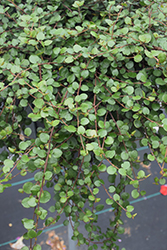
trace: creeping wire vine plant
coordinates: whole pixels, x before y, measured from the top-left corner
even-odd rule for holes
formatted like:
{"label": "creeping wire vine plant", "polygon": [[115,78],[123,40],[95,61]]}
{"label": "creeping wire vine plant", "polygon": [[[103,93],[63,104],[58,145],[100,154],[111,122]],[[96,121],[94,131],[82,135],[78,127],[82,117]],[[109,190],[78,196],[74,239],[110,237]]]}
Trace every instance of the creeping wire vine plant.
{"label": "creeping wire vine plant", "polygon": [[[0,146],[6,148],[0,155],[1,170],[0,193],[11,185],[10,181],[18,174],[24,176],[29,173],[34,173],[34,181],[25,183],[19,191],[28,195],[21,201],[24,208],[34,208],[34,213],[31,218],[21,218],[25,229],[24,239],[30,239],[30,249],[41,249],[36,240],[37,236],[41,234],[42,230],[58,221],[63,211],[67,218],[63,225],[71,223],[74,231],[73,240],[77,241],[78,245],[85,244],[88,250],[97,249],[97,244],[103,249],[118,249],[116,242],[119,233],[123,233],[121,217],[122,212],[126,213],[128,218],[135,218],[134,207],[129,204],[129,197],[137,198],[145,193],[138,184],[148,178],[143,170],[139,169],[139,161],[137,149],[137,142],[142,146],[149,146],[150,154],[145,154],[143,159],[145,163],[156,160],[159,167],[159,174],[155,179],[155,184],[164,184],[167,173],[167,119],[164,115],[167,111],[167,64],[166,60],[167,50],[167,4],[163,1],[158,0],[128,1],[87,0],[83,1],[66,0],[33,0],[1,0],[0,10]],[[105,203],[112,208],[115,216],[110,222],[110,227],[106,227],[106,232],[102,232],[98,224],[98,217],[97,212],[102,210],[104,206],[98,194],[100,189],[104,189],[108,197]],[[49,218],[47,209],[42,206],[52,199],[53,204],[52,208],[53,216]],[[79,232],[80,223],[85,223],[86,236]],[[130,184],[133,188],[131,195],[125,190]],[[52,187],[55,193],[54,200],[50,193]],[[108,175],[108,184],[103,179],[104,175]],[[42,219],[44,227],[38,226]],[[31,127],[35,124],[35,132]]]}

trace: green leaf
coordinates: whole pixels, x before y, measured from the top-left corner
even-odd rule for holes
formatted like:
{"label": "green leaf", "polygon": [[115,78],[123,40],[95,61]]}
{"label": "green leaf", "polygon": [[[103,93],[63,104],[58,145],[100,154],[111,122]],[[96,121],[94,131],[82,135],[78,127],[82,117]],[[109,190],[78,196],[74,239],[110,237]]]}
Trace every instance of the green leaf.
{"label": "green leaf", "polygon": [[127,152],[123,152],[121,153],[121,157],[123,160],[127,160],[129,157],[128,153]]}
{"label": "green leaf", "polygon": [[41,115],[39,114],[35,114],[31,113],[28,115],[29,119],[30,117],[32,121],[35,122],[39,120],[40,118],[41,120]]}
{"label": "green leaf", "polygon": [[90,88],[86,85],[82,85],[81,88],[82,91],[88,91],[89,89]]}
{"label": "green leaf", "polygon": [[[72,74],[68,76],[67,79],[67,80],[69,83],[73,83],[75,79],[75,74]],[[70,103],[71,106],[72,103],[74,102]],[[70,106],[68,107],[72,108]],[[72,97],[71,99],[73,100]],[[72,107],[73,107],[73,106],[72,105]]]}
{"label": "green leaf", "polygon": [[68,126],[64,126],[64,127],[68,132],[72,133],[76,132],[76,127],[72,126],[74,125],[70,125]]}
{"label": "green leaf", "polygon": [[128,86],[122,90],[127,93],[129,95],[133,94],[134,90],[135,89],[131,86]]}
{"label": "green leaf", "polygon": [[67,197],[61,197],[60,200],[61,203],[65,203],[67,201]]}
{"label": "green leaf", "polygon": [[0,65],[1,67],[4,63],[4,58],[0,58]]}
{"label": "green leaf", "polygon": [[140,120],[135,120],[134,123],[135,127],[138,128],[142,126],[142,124]]}
{"label": "green leaf", "polygon": [[4,161],[4,165],[7,167],[12,168],[14,163],[13,160],[9,159],[5,159]]}
{"label": "green leaf", "polygon": [[38,244],[34,246],[33,249],[34,250],[42,250],[41,246]]}
{"label": "green leaf", "polygon": [[21,202],[23,207],[25,208],[29,208],[30,206],[28,203],[29,197],[27,197],[23,199],[22,202]]}
{"label": "green leaf", "polygon": [[114,194],[113,197],[113,198],[115,201],[119,201],[120,200],[120,196],[118,194]]}
{"label": "green leaf", "polygon": [[3,193],[4,189],[3,185],[0,184],[0,193]]}
{"label": "green leaf", "polygon": [[117,171],[115,167],[111,166],[110,165],[107,169],[107,173],[111,175],[114,175]]}
{"label": "green leaf", "polygon": [[126,216],[129,218],[132,218],[132,216],[130,212],[126,212]]}
{"label": "green leaf", "polygon": [[127,103],[128,108],[129,107],[133,107],[134,104],[132,100],[128,100]]}
{"label": "green leaf", "polygon": [[97,210],[95,211],[99,211],[103,210],[104,206],[103,204],[98,204],[95,209]]}
{"label": "green leaf", "polygon": [[136,80],[139,80],[143,82],[146,82],[147,78],[147,76],[141,72],[138,73],[136,78],[138,79]]}
{"label": "green leaf", "polygon": [[131,25],[132,23],[132,21],[130,17],[126,17],[125,19],[125,23]]}
{"label": "green leaf", "polygon": [[49,135],[45,133],[41,133],[39,137],[42,142],[46,144],[49,140],[50,136]]}
{"label": "green leaf", "polygon": [[100,52],[99,51],[96,47],[94,47],[91,52],[91,54],[96,55]]}
{"label": "green leaf", "polygon": [[146,195],[146,191],[142,190],[141,192],[140,190],[140,195],[142,196]]}
{"label": "green leaf", "polygon": [[54,187],[54,188],[56,191],[60,191],[61,189],[61,185],[57,183]]}
{"label": "green leaf", "polygon": [[73,56],[68,56],[65,60],[66,63],[72,63],[74,60]]}
{"label": "green leaf", "polygon": [[126,176],[126,170],[122,168],[121,167],[118,171],[120,175],[121,174],[122,176]]}
{"label": "green leaf", "polygon": [[46,217],[48,213],[47,210],[44,209],[40,207],[39,210],[42,214],[39,216],[41,220],[44,220]]}
{"label": "green leaf", "polygon": [[46,40],[44,43],[45,46],[48,46],[54,41],[50,40]]}
{"label": "green leaf", "polygon": [[83,126],[79,126],[78,129],[78,134],[84,134],[85,132],[85,128]]}
{"label": "green leaf", "polygon": [[[61,63],[64,62],[65,58],[65,56],[63,55],[59,55],[56,60],[57,63]],[[68,60],[67,59],[67,61],[68,61]],[[70,61],[70,60],[69,59],[69,61]]]}
{"label": "green leaf", "polygon": [[147,160],[154,161],[155,159],[155,157],[153,156],[154,155],[148,154],[147,158],[149,159]]}
{"label": "green leaf", "polygon": [[113,204],[113,200],[108,198],[106,200],[106,204],[108,205],[112,205]]}
{"label": "green leaf", "polygon": [[3,172],[6,173],[10,171],[10,167],[8,166],[4,166],[3,168]]}
{"label": "green leaf", "polygon": [[62,151],[60,149],[56,148],[52,150],[54,151],[53,152],[54,158],[60,158],[62,154]]}
{"label": "green leaf", "polygon": [[156,78],[155,82],[157,83],[155,84],[162,85],[166,85],[166,82],[161,78]]}
{"label": "green leaf", "polygon": [[53,173],[50,171],[46,171],[44,175],[45,175],[45,180],[50,181],[52,178]]}
{"label": "green leaf", "polygon": [[37,195],[37,194],[40,190],[40,186],[39,185],[36,185],[32,186],[31,190],[30,190],[33,195]]}
{"label": "green leaf", "polygon": [[[29,238],[36,238],[37,236],[37,232],[36,234],[35,230],[32,230],[32,229],[27,232],[29,233],[27,233]],[[33,247],[33,249],[34,249],[34,248]]]}
{"label": "green leaf", "polygon": [[31,192],[31,188],[32,188],[34,184],[31,182],[27,182],[23,185],[23,189],[25,193],[30,194]]}
{"label": "green leaf", "polygon": [[34,180],[37,181],[42,181],[43,175],[43,173],[41,172],[37,172],[34,176]]}
{"label": "green leaf", "polygon": [[158,56],[159,62],[160,63],[164,63],[162,62],[166,61],[166,53],[165,52],[161,52],[161,54],[160,52]]}
{"label": "green leaf", "polygon": [[97,114],[99,116],[104,116],[106,113],[106,109],[102,108],[100,109],[98,109]]}
{"label": "green leaf", "polygon": [[145,43],[149,43],[151,40],[151,35],[147,33],[148,34],[139,35],[139,40]]}
{"label": "green leaf", "polygon": [[126,208],[128,212],[132,212],[134,209],[135,208],[131,205],[128,205]]}
{"label": "green leaf", "polygon": [[28,250],[30,249],[26,246],[25,246],[20,249],[22,250]]}
{"label": "green leaf", "polygon": [[82,50],[82,47],[80,45],[76,44],[73,46],[73,50],[77,53]]}
{"label": "green leaf", "polygon": [[87,70],[83,70],[81,73],[81,75],[84,79],[88,77],[89,75],[89,71]]}
{"label": "green leaf", "polygon": [[20,66],[14,65],[12,65],[11,70],[11,72],[15,74],[15,73],[19,73],[21,70]]}
{"label": "green leaf", "polygon": [[135,181],[130,181],[131,186],[132,185],[136,188],[138,188],[139,184],[139,181],[137,180],[133,180]]}
{"label": "green leaf", "polygon": [[98,168],[99,171],[104,172],[106,171],[106,165],[105,164],[101,164]]}
{"label": "green leaf", "polygon": [[28,100],[22,99],[20,102],[20,104],[22,107],[26,107],[28,104]]}
{"label": "green leaf", "polygon": [[124,35],[128,33],[129,30],[128,27],[125,27],[120,30],[123,35],[124,33]]}
{"label": "green leaf", "polygon": [[158,148],[160,144],[159,143],[158,141],[154,141],[153,140],[152,145],[154,149]]}
{"label": "green leaf", "polygon": [[164,136],[162,139],[163,144],[166,146],[167,144],[167,136]]}
{"label": "green leaf", "polygon": [[115,150],[108,150],[105,154],[106,157],[110,159],[112,159],[113,158],[115,154]]}
{"label": "green leaf", "polygon": [[144,115],[146,115],[150,113],[150,111],[147,107],[143,107],[142,111]]}
{"label": "green leaf", "polygon": [[125,231],[126,230],[122,227],[120,225],[117,229],[117,231],[119,234],[123,234]]}
{"label": "green leaf", "polygon": [[84,117],[85,118],[82,118],[80,122],[82,126],[83,125],[84,126],[88,124],[89,123],[89,119],[88,119]]}
{"label": "green leaf", "polygon": [[88,198],[90,201],[94,201],[95,199],[95,197],[93,195],[89,195]]}
{"label": "green leaf", "polygon": [[88,216],[85,215],[83,218],[83,221],[86,223],[90,221],[88,220],[90,220]]}
{"label": "green leaf", "polygon": [[112,40],[110,40],[109,42],[108,40],[108,45],[109,47],[113,47],[115,44],[116,43]]}
{"label": "green leaf", "polygon": [[53,120],[51,123],[52,126],[56,127],[60,122],[59,120]]}
{"label": "green leaf", "polygon": [[166,183],[166,179],[164,178],[163,178],[159,180],[160,185],[164,185]]}
{"label": "green leaf", "polygon": [[107,134],[107,130],[103,129],[99,129],[98,132],[98,136],[99,134],[100,138],[104,138]]}
{"label": "green leaf", "polygon": [[131,194],[134,199],[138,198],[140,194],[139,193],[135,188],[134,190],[132,190]]}
{"label": "green leaf", "polygon": [[121,195],[121,197],[124,201],[125,200],[129,199],[129,195],[130,197],[129,193],[125,192],[124,191]]}
{"label": "green leaf", "polygon": [[28,229],[32,229],[34,226],[34,220],[30,219],[26,219],[26,218],[22,220],[22,222],[25,228]]}
{"label": "green leaf", "polygon": [[138,175],[139,178],[144,178],[145,176],[145,172],[142,170],[140,170],[137,175]]}
{"label": "green leaf", "polygon": [[26,128],[24,131],[24,133],[26,136],[30,136],[32,132],[31,128]]}
{"label": "green leaf", "polygon": [[27,202],[30,207],[35,207],[37,205],[36,198],[34,197],[29,197],[29,200]]}
{"label": "green leaf", "polygon": [[106,144],[109,145],[113,144],[114,140],[111,136],[107,136],[106,140],[105,141]]}
{"label": "green leaf", "polygon": [[167,94],[165,93],[164,95],[163,93],[162,100],[167,103]]}
{"label": "green leaf", "polygon": [[53,213],[54,211],[55,213],[55,206],[51,206],[49,209],[49,211]]}
{"label": "green leaf", "polygon": [[125,162],[121,164],[121,167],[125,169],[129,169],[130,167],[130,162],[126,161]]}
{"label": "green leaf", "polygon": [[109,189],[110,194],[111,193],[115,192],[116,188],[114,186],[110,186]]}
{"label": "green leaf", "polygon": [[135,62],[139,62],[143,60],[141,59],[143,59],[141,55],[136,55],[134,58],[134,59]]}
{"label": "green leaf", "polygon": [[86,144],[86,150],[91,151],[95,148],[94,147],[91,143],[87,143],[89,144]]}
{"label": "green leaf", "polygon": [[24,150],[30,145],[26,142],[23,141],[19,143],[19,148],[22,150]]}
{"label": "green leaf", "polygon": [[77,8],[82,6],[84,3],[84,1],[75,1],[73,5],[72,3],[72,6]]}
{"label": "green leaf", "polygon": [[167,125],[167,118],[164,118],[162,121],[163,125]]}
{"label": "green leaf", "polygon": [[[74,192],[72,190],[67,192],[67,196],[70,197],[74,195]],[[72,183],[71,184],[72,186]]]}
{"label": "green leaf", "polygon": [[69,222],[70,221],[66,219],[63,223],[65,225],[63,226],[68,226]]}
{"label": "green leaf", "polygon": [[35,99],[33,102],[33,103],[37,108],[41,109],[45,103],[43,100],[44,99]]}
{"label": "green leaf", "polygon": [[91,31],[90,34],[96,38],[98,37],[97,33],[93,31]]}
{"label": "green leaf", "polygon": [[[46,203],[51,199],[51,195],[48,191],[44,190],[42,193],[40,200],[40,203]],[[40,193],[41,192],[38,192],[38,198]]]}
{"label": "green leaf", "polygon": [[[152,105],[152,109],[155,111],[159,110],[160,108],[160,104],[158,103],[153,103]],[[163,97],[162,98],[163,100]]]}
{"label": "green leaf", "polygon": [[44,40],[45,38],[45,36],[43,32],[39,32],[36,37],[38,41],[39,40]]}
{"label": "green leaf", "polygon": [[40,59],[37,55],[32,55],[29,57],[29,61],[34,64],[39,63],[40,63],[41,60]]}
{"label": "green leaf", "polygon": [[60,53],[60,48],[59,47],[55,47],[53,50],[53,53],[57,55]]}
{"label": "green leaf", "polygon": [[72,85],[73,89],[77,90],[79,86],[80,85],[76,82],[73,82]]}

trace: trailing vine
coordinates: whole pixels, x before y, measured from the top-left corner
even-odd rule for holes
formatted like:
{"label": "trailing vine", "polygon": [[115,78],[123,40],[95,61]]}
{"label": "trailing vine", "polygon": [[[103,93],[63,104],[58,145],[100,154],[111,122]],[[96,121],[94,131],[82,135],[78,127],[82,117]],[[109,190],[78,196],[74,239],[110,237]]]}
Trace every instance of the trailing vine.
{"label": "trailing vine", "polygon": [[[130,195],[135,199],[146,194],[144,190],[140,190],[140,181],[147,181],[148,176],[140,169],[137,145],[150,147],[150,153],[144,155],[144,164],[156,160],[159,167],[159,175],[154,179],[155,183],[165,184],[167,155],[167,119],[165,115],[167,111],[167,64],[166,60],[167,48],[167,4],[159,0],[128,1],[88,0],[79,1],[69,0],[65,1],[59,0],[24,0],[1,0],[0,11],[0,122],[0,148],[4,147],[4,151],[0,155],[1,171],[0,192],[11,186],[10,181],[17,175],[24,176],[34,172],[34,181],[25,183],[18,191],[24,193],[28,196],[21,201],[24,208],[34,208],[34,213],[31,218],[21,218],[25,229],[24,239],[30,240],[30,247],[22,247],[23,250],[29,249],[40,250],[41,246],[37,242],[37,237],[45,228],[58,222],[63,212],[67,216],[64,225],[71,223],[73,230],[73,240],[77,241],[78,245],[85,244],[88,250],[97,249],[97,244],[103,249],[118,249],[117,243],[118,235],[124,232],[122,225],[121,214],[125,212],[128,218],[134,218],[136,214],[133,207],[129,202]],[[108,197],[104,202],[113,209],[114,219],[110,221],[110,228],[106,227],[106,232],[102,232],[98,222],[98,212],[103,210],[104,206],[98,193],[103,189]],[[52,199],[53,205],[51,209],[53,216],[49,218],[47,209],[42,206]],[[83,235],[79,230],[80,223],[84,224],[88,235]],[[133,188],[129,194],[126,189],[130,184]],[[44,221],[44,227],[39,227],[39,221]],[[54,189],[54,200],[49,192]],[[108,177],[108,183],[104,182],[104,176]]]}

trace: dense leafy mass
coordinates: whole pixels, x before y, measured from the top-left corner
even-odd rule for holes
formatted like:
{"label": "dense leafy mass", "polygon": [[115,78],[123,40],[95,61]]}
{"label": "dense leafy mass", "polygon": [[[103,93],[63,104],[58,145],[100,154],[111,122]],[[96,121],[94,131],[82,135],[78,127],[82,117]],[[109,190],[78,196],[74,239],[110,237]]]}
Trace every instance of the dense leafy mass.
{"label": "dense leafy mass", "polygon": [[[34,174],[34,181],[25,183],[19,191],[28,195],[22,201],[23,208],[34,208],[34,219],[25,217],[22,221],[27,232],[23,235],[25,239],[30,239],[30,248],[26,247],[23,249],[42,249],[36,242],[36,238],[44,228],[57,222],[64,211],[66,218],[64,226],[73,220],[74,226],[73,240],[78,240],[78,245],[85,244],[88,250],[97,249],[97,241],[103,249],[118,249],[116,242],[118,233],[123,233],[121,214],[124,209],[128,218],[134,218],[133,206],[129,205],[129,197],[137,198],[146,193],[140,190],[139,181],[147,179],[145,172],[139,169],[139,161],[136,141],[142,146],[150,147],[150,153],[144,155],[144,162],[157,161],[160,174],[155,179],[155,183],[164,184],[167,173],[165,166],[167,159],[167,119],[164,115],[167,111],[167,31],[166,26],[167,4],[158,0],[127,1],[89,0],[82,1],[66,0],[23,0],[1,0],[0,13],[0,147],[5,146],[5,150],[0,154],[1,170],[0,193],[10,186],[10,180],[14,178],[14,168],[23,176],[30,172]],[[114,210],[114,219],[110,221],[110,227],[106,227],[106,232],[102,232],[98,224],[98,212],[104,207],[98,194],[100,189],[104,189],[108,196],[105,203]],[[55,196],[52,201],[53,205],[50,209],[53,213],[53,217],[47,217],[48,211],[42,206],[51,199],[50,188],[54,188]],[[81,223],[85,224],[87,235],[80,233],[78,228]],[[132,185],[133,189],[131,193],[126,192],[126,185]],[[42,219],[46,225],[39,229],[38,224]],[[102,179],[108,175],[108,184]]]}

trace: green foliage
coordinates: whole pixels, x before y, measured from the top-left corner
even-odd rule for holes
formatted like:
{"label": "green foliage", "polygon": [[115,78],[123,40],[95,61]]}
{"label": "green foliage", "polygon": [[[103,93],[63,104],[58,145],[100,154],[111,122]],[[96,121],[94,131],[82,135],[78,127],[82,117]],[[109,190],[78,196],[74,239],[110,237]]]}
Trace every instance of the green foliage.
{"label": "green foliage", "polygon": [[[14,167],[23,176],[30,172],[34,174],[34,182],[26,182],[18,192],[26,193],[27,197],[21,201],[24,208],[34,208],[34,219],[22,219],[26,232],[23,236],[27,239],[35,239],[33,250],[42,248],[36,244],[36,237],[42,232],[38,228],[38,221],[44,220],[44,228],[58,222],[63,211],[67,218],[63,225],[68,225],[68,216],[72,219],[75,225],[73,239],[78,241],[78,245],[83,244],[89,245],[88,250],[97,249],[96,241],[102,242],[101,249],[113,249],[116,245],[117,233],[122,234],[124,231],[120,224],[121,211],[125,211],[128,218],[134,218],[136,214],[132,214],[134,207],[129,204],[130,195],[135,199],[146,192],[140,190],[139,182],[144,180],[148,177],[143,170],[136,171],[139,167],[139,161],[136,140],[142,146],[149,146],[150,153],[144,155],[144,161],[149,162],[156,160],[160,168],[159,176],[154,178],[155,184],[164,184],[167,173],[165,166],[167,162],[167,119],[164,115],[167,111],[167,52],[166,29],[167,5],[159,0],[151,1],[95,1],[91,0],[79,1],[69,0],[65,1],[25,0],[24,4],[19,0],[12,1],[1,0],[0,11],[1,26],[0,27],[0,147],[7,147],[0,155],[1,170],[0,193],[4,191],[9,185]],[[99,192],[103,188],[107,196],[105,203],[113,209],[115,218],[103,234],[97,224],[98,214],[105,206],[100,203]],[[42,205],[51,200],[53,203],[49,211],[58,213],[55,217],[48,217],[48,211]],[[87,239],[79,231],[79,225],[83,221],[88,234]],[[125,192],[127,185],[132,185],[134,189],[129,193]],[[102,175],[107,175],[110,184],[104,183]],[[55,200],[50,193],[50,188],[54,188]],[[36,131],[32,128],[36,122]]]}

